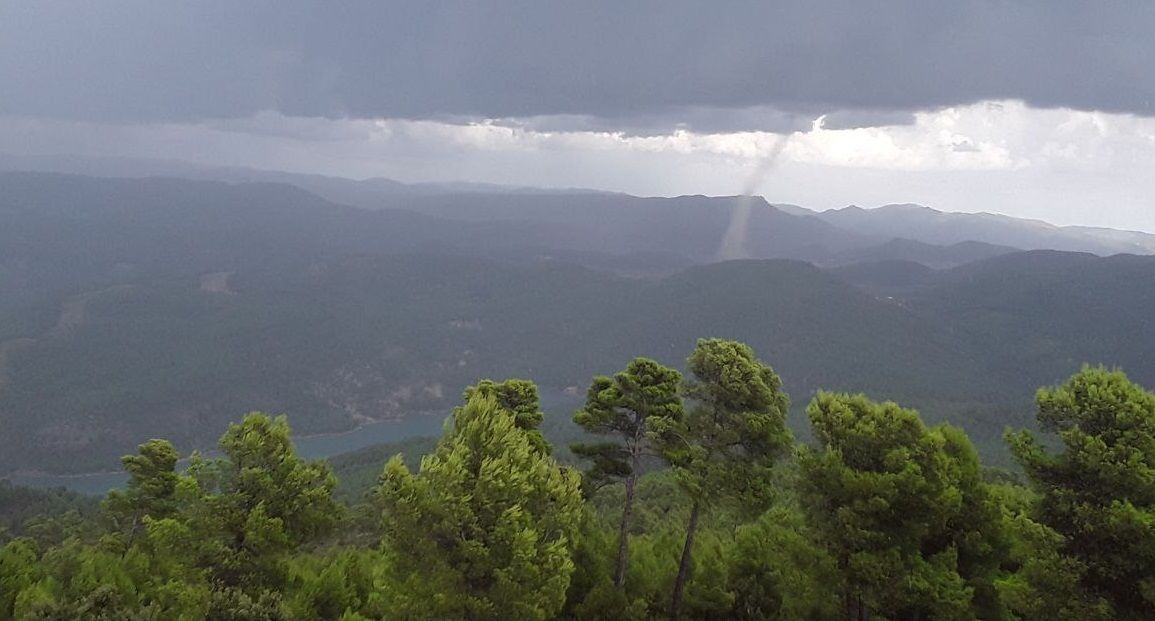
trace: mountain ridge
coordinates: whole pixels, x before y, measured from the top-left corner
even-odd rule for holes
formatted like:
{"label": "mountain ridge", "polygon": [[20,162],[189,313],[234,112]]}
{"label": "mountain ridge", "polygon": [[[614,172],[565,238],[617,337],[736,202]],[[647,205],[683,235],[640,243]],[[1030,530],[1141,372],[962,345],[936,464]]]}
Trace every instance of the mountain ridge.
{"label": "mountain ridge", "polygon": [[[237,182],[266,181],[296,185],[336,203],[371,209],[393,206],[398,199],[410,196],[492,194],[523,194],[604,195],[635,198],[679,198],[675,197],[639,197],[619,192],[581,188],[541,188],[469,182],[429,182],[407,183],[383,177],[356,179],[336,176],[234,167],[213,167],[175,160],[68,156],[21,157],[0,154],[0,170],[34,170],[106,177],[168,176]],[[827,221],[845,220],[843,212],[859,212],[867,219],[856,222],[857,226],[869,225],[877,229],[869,234],[884,241],[894,238],[905,238],[938,245],[947,245],[969,240],[1026,249],[1041,249],[1057,243],[1066,244],[1061,249],[1076,251],[1087,250],[1103,255],[1125,252],[1155,254],[1155,233],[1107,227],[1079,225],[1058,226],[1044,221],[986,212],[949,212],[914,203],[894,203],[868,209],[853,205],[842,208],[817,210],[786,203],[774,203],[760,196],[754,197],[789,215],[818,217]],[[1059,240],[1017,242],[1017,238],[995,237],[983,232],[945,236],[940,232],[931,237],[916,235],[891,222],[870,223],[896,210],[948,219],[952,228],[960,223],[996,220],[1001,226],[1036,228],[1051,235],[1058,234]]]}
{"label": "mountain ridge", "polygon": [[888,234],[939,245],[975,241],[1019,248],[1024,250],[1051,249],[1074,251],[1087,251],[1104,256],[1120,253],[1155,254],[1155,234],[1100,227],[1054,225],[1041,220],[1027,219],[985,212],[944,212],[926,206],[908,203],[884,205],[870,210],[855,206],[816,212],[818,217],[830,223],[869,234]]}

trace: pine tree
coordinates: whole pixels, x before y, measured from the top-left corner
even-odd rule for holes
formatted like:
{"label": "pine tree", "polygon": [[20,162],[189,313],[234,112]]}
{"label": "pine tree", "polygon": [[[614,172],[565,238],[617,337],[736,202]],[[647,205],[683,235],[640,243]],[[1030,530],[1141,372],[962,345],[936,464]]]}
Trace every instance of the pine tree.
{"label": "pine tree", "polygon": [[738,342],[719,339],[700,339],[686,363],[693,377],[685,383],[684,394],[693,404],[684,418],[656,420],[650,434],[661,452],[673,466],[683,489],[691,501],[691,510],[671,601],[671,619],[678,621],[685,585],[690,573],[694,541],[703,507],[728,496],[741,505],[765,508],[768,504],[771,468],[790,445],[792,438],[785,421],[789,403],[780,379],[771,368],[757,359],[749,346]]}
{"label": "pine tree", "polygon": [[145,518],[162,519],[172,516],[177,512],[176,492],[178,477],[175,469],[180,456],[171,443],[166,440],[153,439],[139,446],[138,454],[122,457],[123,469],[130,475],[125,490],[111,490],[103,503],[104,510],[114,521],[118,529],[127,535],[126,545],[130,545],[143,527]]}
{"label": "pine tree", "polygon": [[[227,587],[253,588],[274,586],[283,579],[283,555],[328,532],[342,513],[332,496],[336,481],[327,464],[317,461],[308,463],[297,455],[285,416],[273,418],[255,411],[246,416],[241,423],[231,425],[219,442],[226,458],[208,465],[208,476],[204,476],[203,501],[192,507],[194,526],[211,545],[207,548],[208,558],[202,560],[220,583]],[[202,475],[194,464],[190,477]]]}
{"label": "pine tree", "polygon": [[377,494],[382,510],[384,544],[393,578],[389,595],[391,614],[398,619],[488,619],[543,620],[552,617],[563,605],[573,567],[572,554],[582,509],[578,474],[562,468],[537,448],[530,431],[520,428],[513,417],[489,395],[475,395],[454,414],[453,423],[434,452],[423,459],[419,472],[411,474],[398,455],[386,465]]}
{"label": "pine tree", "polygon": [[964,434],[950,427],[927,429],[916,412],[890,402],[878,404],[861,395],[819,393],[807,409],[818,447],[798,450],[801,498],[811,526],[838,567],[846,618],[863,620],[877,614],[892,619],[1000,619],[1003,613],[993,583],[1006,550],[999,509],[982,482],[975,452]]}
{"label": "pine tree", "polygon": [[1150,618],[1155,611],[1155,395],[1132,383],[1122,372],[1087,367],[1059,387],[1040,390],[1037,396],[1038,420],[1042,430],[1057,434],[1062,448],[1054,455],[1027,431],[1007,435],[1011,450],[1028,474],[1040,498],[1034,512],[1039,523],[1058,534],[1057,553],[1062,565],[1075,573],[1075,588],[1043,594],[1046,599],[1069,602],[1076,609],[1097,602],[1109,610],[1109,617],[1126,621]]}
{"label": "pine tree", "polygon": [[525,431],[535,447],[544,454],[550,454],[553,450],[540,431],[540,426],[545,416],[541,410],[538,388],[532,381],[521,379],[509,379],[499,382],[488,379],[484,379],[464,391],[464,401],[467,402],[475,396],[492,397],[498,406],[513,416],[516,427]]}
{"label": "pine tree", "polygon": [[679,420],[684,414],[678,394],[681,374],[650,359],[636,357],[623,371],[611,377],[601,376],[595,377],[587,393],[585,406],[574,415],[574,422],[590,433],[612,436],[609,442],[576,444],[570,448],[577,455],[593,462],[585,477],[587,487],[595,489],[610,482],[622,481],[626,487],[619,528],[613,580],[615,588],[623,588],[628,563],[630,524],[637,482],[644,457],[653,456],[647,431],[660,419]]}

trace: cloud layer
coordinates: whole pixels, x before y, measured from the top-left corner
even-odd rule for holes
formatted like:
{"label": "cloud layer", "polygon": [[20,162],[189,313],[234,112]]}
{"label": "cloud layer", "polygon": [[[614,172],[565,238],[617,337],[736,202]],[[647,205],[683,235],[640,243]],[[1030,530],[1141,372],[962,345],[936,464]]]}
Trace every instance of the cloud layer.
{"label": "cloud layer", "polygon": [[796,121],[789,116],[833,113],[832,122],[860,125],[878,121],[854,117],[862,111],[885,115],[995,99],[1021,99],[1036,107],[1061,107],[1155,115],[1155,2],[1129,0],[1104,3],[1055,0],[924,2],[800,2],[651,0],[634,2],[440,1],[419,0],[316,2],[308,0],[104,0],[97,2],[10,0],[0,5],[0,114],[120,122],[246,118],[269,109],[290,116],[342,118],[536,118],[591,127],[599,118],[657,133],[680,121],[702,132],[724,129],[777,130]]}
{"label": "cloud layer", "polygon": [[[578,2],[430,0],[165,0],[7,0],[0,2],[0,150],[16,155],[65,154],[159,158],[362,177],[379,175],[414,181],[472,180],[522,185],[581,186],[649,194],[761,192],[773,200],[819,207],[913,201],[958,211],[991,211],[1072,223],[1155,229],[1155,13],[1154,1],[995,0],[843,2],[639,0],[624,2]],[[772,174],[764,162],[788,136]]]}

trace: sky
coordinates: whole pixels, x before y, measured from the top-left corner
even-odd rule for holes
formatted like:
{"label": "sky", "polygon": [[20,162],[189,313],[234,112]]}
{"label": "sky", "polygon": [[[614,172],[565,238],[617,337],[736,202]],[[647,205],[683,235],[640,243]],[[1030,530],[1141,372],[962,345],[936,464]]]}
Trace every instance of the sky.
{"label": "sky", "polygon": [[3,0],[0,11],[0,153],[11,155],[65,154],[157,158],[357,177],[385,176],[406,181],[476,181],[534,186],[599,188],[648,195],[755,193],[817,209],[913,202],[953,211],[990,211],[1063,223],[1155,230],[1155,3],[1144,1],[1078,2],[1063,0],[916,2],[725,2],[367,1],[103,0],[99,2]]}

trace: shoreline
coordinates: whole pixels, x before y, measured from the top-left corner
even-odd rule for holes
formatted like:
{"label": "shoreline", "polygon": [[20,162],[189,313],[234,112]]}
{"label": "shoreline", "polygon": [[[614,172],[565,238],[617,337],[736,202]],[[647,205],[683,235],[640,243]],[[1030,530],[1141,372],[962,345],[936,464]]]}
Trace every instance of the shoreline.
{"label": "shoreline", "polygon": [[[15,485],[27,485],[27,483],[17,482],[17,479],[49,479],[82,480],[87,478],[108,477],[116,475],[128,475],[122,468],[74,473],[63,472],[59,473],[37,470],[24,470],[0,473],[0,480],[7,480]],[[301,435],[294,434],[292,438],[295,444],[300,440],[331,438],[352,434],[370,427],[375,427],[388,424],[402,424],[407,419],[423,418],[438,415],[436,411],[414,412],[407,417],[392,417],[376,420],[360,421],[356,426],[344,430],[315,432]],[[215,448],[210,451],[198,449],[194,449],[189,452],[200,452],[202,456],[211,456],[218,452]],[[177,461],[178,465],[188,462],[190,456],[186,456]]]}

